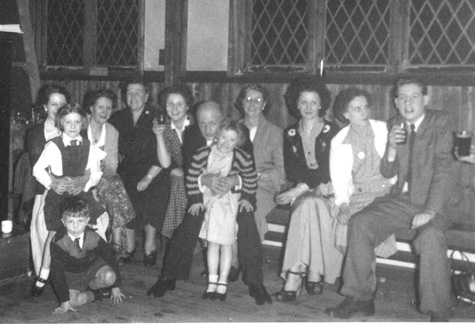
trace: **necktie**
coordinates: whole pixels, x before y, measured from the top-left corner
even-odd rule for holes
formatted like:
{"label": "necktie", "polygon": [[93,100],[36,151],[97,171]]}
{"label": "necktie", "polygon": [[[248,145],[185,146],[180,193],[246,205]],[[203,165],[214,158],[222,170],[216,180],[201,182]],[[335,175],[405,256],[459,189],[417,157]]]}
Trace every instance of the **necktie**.
{"label": "necktie", "polygon": [[409,136],[408,141],[408,171],[406,179],[408,186],[409,191],[411,190],[412,170],[413,150],[416,135],[415,128],[414,124],[410,124],[410,133],[407,135]]}
{"label": "necktie", "polygon": [[78,140],[71,140],[70,144],[72,145],[70,146],[78,146]]}
{"label": "necktie", "polygon": [[81,250],[80,243],[80,238],[79,237],[75,239],[75,244],[78,250]]}

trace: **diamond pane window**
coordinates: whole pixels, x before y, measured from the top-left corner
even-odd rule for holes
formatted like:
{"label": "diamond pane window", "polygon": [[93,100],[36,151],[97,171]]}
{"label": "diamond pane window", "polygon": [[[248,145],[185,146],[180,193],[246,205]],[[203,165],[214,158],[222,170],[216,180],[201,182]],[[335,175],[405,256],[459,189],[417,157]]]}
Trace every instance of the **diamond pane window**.
{"label": "diamond pane window", "polygon": [[97,26],[97,49],[96,53],[98,65],[119,66],[130,66],[137,65],[139,31],[138,33],[139,21],[139,5],[138,1],[124,0],[99,0],[97,9],[98,13]]}
{"label": "diamond pane window", "polygon": [[84,27],[84,0],[49,0],[47,14],[47,65],[56,65],[79,66],[83,65],[83,47],[84,37],[83,33]]}
{"label": "diamond pane window", "polygon": [[308,26],[307,28],[308,19],[309,0],[252,0],[251,50],[251,65],[268,66],[297,65],[306,66],[307,60]]}
{"label": "diamond pane window", "polygon": [[327,0],[326,17],[325,58],[328,63],[336,65],[387,65],[389,61],[389,48],[390,12],[391,0]]}
{"label": "diamond pane window", "polygon": [[443,65],[475,65],[475,48],[473,45],[475,42],[475,2],[472,0],[435,0],[427,1],[411,0],[409,7],[409,36],[408,61],[410,65],[438,66]]}

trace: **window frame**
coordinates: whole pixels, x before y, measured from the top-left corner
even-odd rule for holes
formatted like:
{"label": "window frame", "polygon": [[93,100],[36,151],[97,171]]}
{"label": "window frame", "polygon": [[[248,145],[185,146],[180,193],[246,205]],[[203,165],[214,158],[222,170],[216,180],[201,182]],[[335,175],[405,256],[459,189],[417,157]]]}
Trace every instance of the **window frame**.
{"label": "window frame", "polygon": [[[389,50],[388,57],[388,63],[382,67],[377,68],[373,65],[362,66],[348,65],[333,66],[325,63],[325,77],[327,82],[345,84],[374,84],[389,85],[393,83],[395,78],[405,75],[424,78],[428,84],[439,85],[455,85],[471,83],[475,83],[475,67],[450,67],[442,65],[438,66],[412,66],[408,64],[409,24],[409,10],[410,0],[390,0]],[[309,35],[308,60],[305,73],[289,70],[284,72],[266,71],[250,71],[249,67],[250,51],[250,42],[246,41],[250,36],[251,22],[249,13],[252,7],[252,0],[231,0],[229,48],[229,56],[227,77],[233,79],[254,79],[275,82],[272,80],[290,80],[293,76],[314,77],[318,75],[320,59],[325,56],[326,18],[327,0],[309,0],[309,4],[313,7],[309,15]]]}
{"label": "window frame", "polygon": [[80,66],[52,65],[47,65],[47,8],[42,0],[35,0],[35,5],[36,13],[33,19],[36,21],[36,29],[35,33],[36,47],[38,55],[38,65],[43,79],[55,79],[60,76],[67,76],[73,78],[82,78],[86,77],[108,79],[115,79],[122,76],[135,75],[139,72],[144,71],[144,42],[145,20],[145,0],[138,0],[138,15],[139,19],[138,26],[137,65],[131,66],[113,66],[113,67],[96,64],[94,63],[97,46],[97,33],[96,29],[97,21],[97,1],[86,0],[84,3],[85,19],[84,26],[84,42],[82,50],[84,64]]}

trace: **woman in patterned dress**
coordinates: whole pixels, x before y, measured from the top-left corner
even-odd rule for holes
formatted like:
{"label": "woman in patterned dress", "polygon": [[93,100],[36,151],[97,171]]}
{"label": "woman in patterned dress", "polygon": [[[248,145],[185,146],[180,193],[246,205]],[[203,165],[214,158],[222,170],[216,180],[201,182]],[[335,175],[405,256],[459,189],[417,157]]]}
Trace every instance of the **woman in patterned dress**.
{"label": "woman in patterned dress", "polygon": [[171,238],[175,230],[181,223],[184,216],[187,200],[185,189],[182,152],[183,134],[184,130],[190,123],[188,116],[188,112],[193,103],[193,97],[189,87],[182,85],[176,85],[165,88],[160,94],[159,99],[162,109],[166,109],[167,116],[171,120],[169,125],[154,123],[153,131],[158,134],[162,131],[168,153],[171,155],[170,188],[170,199],[168,205],[162,230],[162,250],[166,246],[165,242]]}
{"label": "woman in patterned dress", "polygon": [[289,226],[281,275],[285,282],[282,290],[274,294],[277,300],[285,302],[294,301],[299,293],[304,283],[308,293],[314,295],[322,292],[322,279],[330,283],[334,282],[339,273],[343,256],[334,246],[334,235],[332,229],[332,212],[334,205],[331,198],[331,190],[329,164],[330,143],[339,130],[338,126],[324,119],[326,112],[330,105],[331,95],[325,84],[318,81],[296,79],[290,85],[285,95],[286,104],[289,112],[300,120],[284,130],[284,162],[287,179],[294,184],[292,188],[276,196],[276,202],[282,205],[291,204],[291,217]]}
{"label": "woman in patterned dress", "polygon": [[126,252],[127,246],[132,244],[133,235],[132,230],[128,229],[125,225],[135,218],[135,213],[131,202],[125,190],[121,177],[117,174],[118,158],[118,145],[119,133],[112,125],[107,122],[111,115],[116,109],[117,96],[110,90],[104,89],[90,92],[86,95],[83,106],[85,110],[89,115],[89,123],[87,131],[88,138],[95,150],[97,155],[101,158],[101,166],[103,175],[99,183],[96,187],[98,200],[107,210],[112,220],[110,223],[112,230],[112,236],[113,250],[120,265],[131,261],[130,257]]}

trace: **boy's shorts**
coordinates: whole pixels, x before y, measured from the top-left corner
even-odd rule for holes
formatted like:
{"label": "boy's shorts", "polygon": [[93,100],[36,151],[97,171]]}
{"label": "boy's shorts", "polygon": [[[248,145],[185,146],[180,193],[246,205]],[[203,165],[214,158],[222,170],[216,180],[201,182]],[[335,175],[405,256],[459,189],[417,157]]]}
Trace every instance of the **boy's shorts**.
{"label": "boy's shorts", "polygon": [[103,267],[108,265],[102,258],[98,258],[96,262],[85,272],[75,273],[66,271],[65,276],[66,274],[66,279],[70,290],[77,290],[81,292],[85,291],[90,282],[95,279],[98,271]]}

